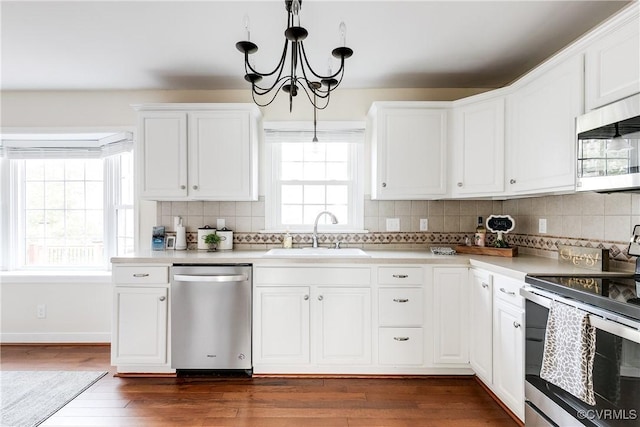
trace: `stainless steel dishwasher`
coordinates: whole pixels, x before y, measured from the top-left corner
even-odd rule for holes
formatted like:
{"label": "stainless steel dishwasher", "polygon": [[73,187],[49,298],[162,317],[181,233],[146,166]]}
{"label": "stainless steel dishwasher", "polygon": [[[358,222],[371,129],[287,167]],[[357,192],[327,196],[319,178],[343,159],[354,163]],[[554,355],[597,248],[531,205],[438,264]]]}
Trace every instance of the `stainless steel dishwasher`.
{"label": "stainless steel dishwasher", "polygon": [[171,297],[171,366],[178,371],[212,371],[241,372],[250,375],[252,368],[251,326],[252,288],[252,269],[249,264],[236,265],[173,265],[172,270]]}

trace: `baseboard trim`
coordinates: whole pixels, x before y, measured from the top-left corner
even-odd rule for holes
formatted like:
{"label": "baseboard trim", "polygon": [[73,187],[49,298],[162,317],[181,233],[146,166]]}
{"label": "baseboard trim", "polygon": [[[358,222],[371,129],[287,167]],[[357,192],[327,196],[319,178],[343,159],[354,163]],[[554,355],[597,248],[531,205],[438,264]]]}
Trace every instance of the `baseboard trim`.
{"label": "baseboard trim", "polygon": [[476,376],[475,377],[476,382],[490,395],[490,397],[494,400],[520,427],[524,427],[523,421],[518,418],[518,416],[509,409],[494,393],[481,379]]}
{"label": "baseboard trim", "polygon": [[111,342],[111,332],[107,333],[0,333],[0,344],[78,344],[82,343],[93,344],[103,344]]}

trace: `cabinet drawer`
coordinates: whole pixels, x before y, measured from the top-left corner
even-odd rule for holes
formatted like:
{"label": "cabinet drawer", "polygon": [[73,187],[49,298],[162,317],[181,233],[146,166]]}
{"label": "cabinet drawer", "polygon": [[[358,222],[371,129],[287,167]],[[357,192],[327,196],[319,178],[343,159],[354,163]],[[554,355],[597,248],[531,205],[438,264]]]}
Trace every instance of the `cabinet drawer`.
{"label": "cabinet drawer", "polygon": [[149,266],[141,265],[139,266],[114,266],[113,271],[113,279],[114,283],[118,284],[164,284],[169,283],[169,266]]}
{"label": "cabinet drawer", "polygon": [[378,280],[379,284],[390,285],[400,284],[401,285],[422,285],[424,281],[423,279],[424,275],[422,267],[380,267],[378,270]]}
{"label": "cabinet drawer", "polygon": [[423,325],[423,292],[422,288],[399,288],[382,288],[378,290],[379,322],[379,326],[392,326],[419,327]]}
{"label": "cabinet drawer", "polygon": [[371,278],[370,268],[329,267],[259,267],[254,269],[254,278],[256,285],[343,285],[370,286]]}
{"label": "cabinet drawer", "polygon": [[383,365],[422,365],[424,361],[423,354],[423,328],[379,328],[379,352],[378,350],[379,363]]}
{"label": "cabinet drawer", "polygon": [[520,296],[519,290],[524,286],[524,282],[517,280],[505,277],[495,275],[493,281],[494,279],[493,289],[494,287],[494,294],[497,299],[510,303],[519,308],[524,308],[524,298]]}

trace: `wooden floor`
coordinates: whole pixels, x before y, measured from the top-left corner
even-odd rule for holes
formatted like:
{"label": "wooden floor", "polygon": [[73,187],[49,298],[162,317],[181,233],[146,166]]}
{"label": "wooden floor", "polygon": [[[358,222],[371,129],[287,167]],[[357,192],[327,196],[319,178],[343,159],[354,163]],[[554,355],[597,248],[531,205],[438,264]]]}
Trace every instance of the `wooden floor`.
{"label": "wooden floor", "polygon": [[518,426],[473,378],[349,379],[319,379],[263,378],[243,379],[121,378],[113,377],[114,369],[109,365],[109,346],[1,346],[1,370],[109,370],[110,373],[46,421],[42,426],[173,426],[328,427],[365,427],[386,426],[392,427],[503,426]]}

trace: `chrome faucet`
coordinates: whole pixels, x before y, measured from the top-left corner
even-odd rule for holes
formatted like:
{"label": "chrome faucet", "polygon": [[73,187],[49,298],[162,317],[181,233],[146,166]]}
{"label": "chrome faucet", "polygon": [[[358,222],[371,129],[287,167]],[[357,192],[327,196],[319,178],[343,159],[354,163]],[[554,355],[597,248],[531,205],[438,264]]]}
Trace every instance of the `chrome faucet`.
{"label": "chrome faucet", "polygon": [[314,225],[312,239],[312,245],[313,249],[318,247],[317,231],[318,222],[320,217],[325,214],[330,216],[331,218],[332,224],[337,224],[338,222],[336,216],[332,213],[328,211],[321,211],[317,216],[315,220]]}

